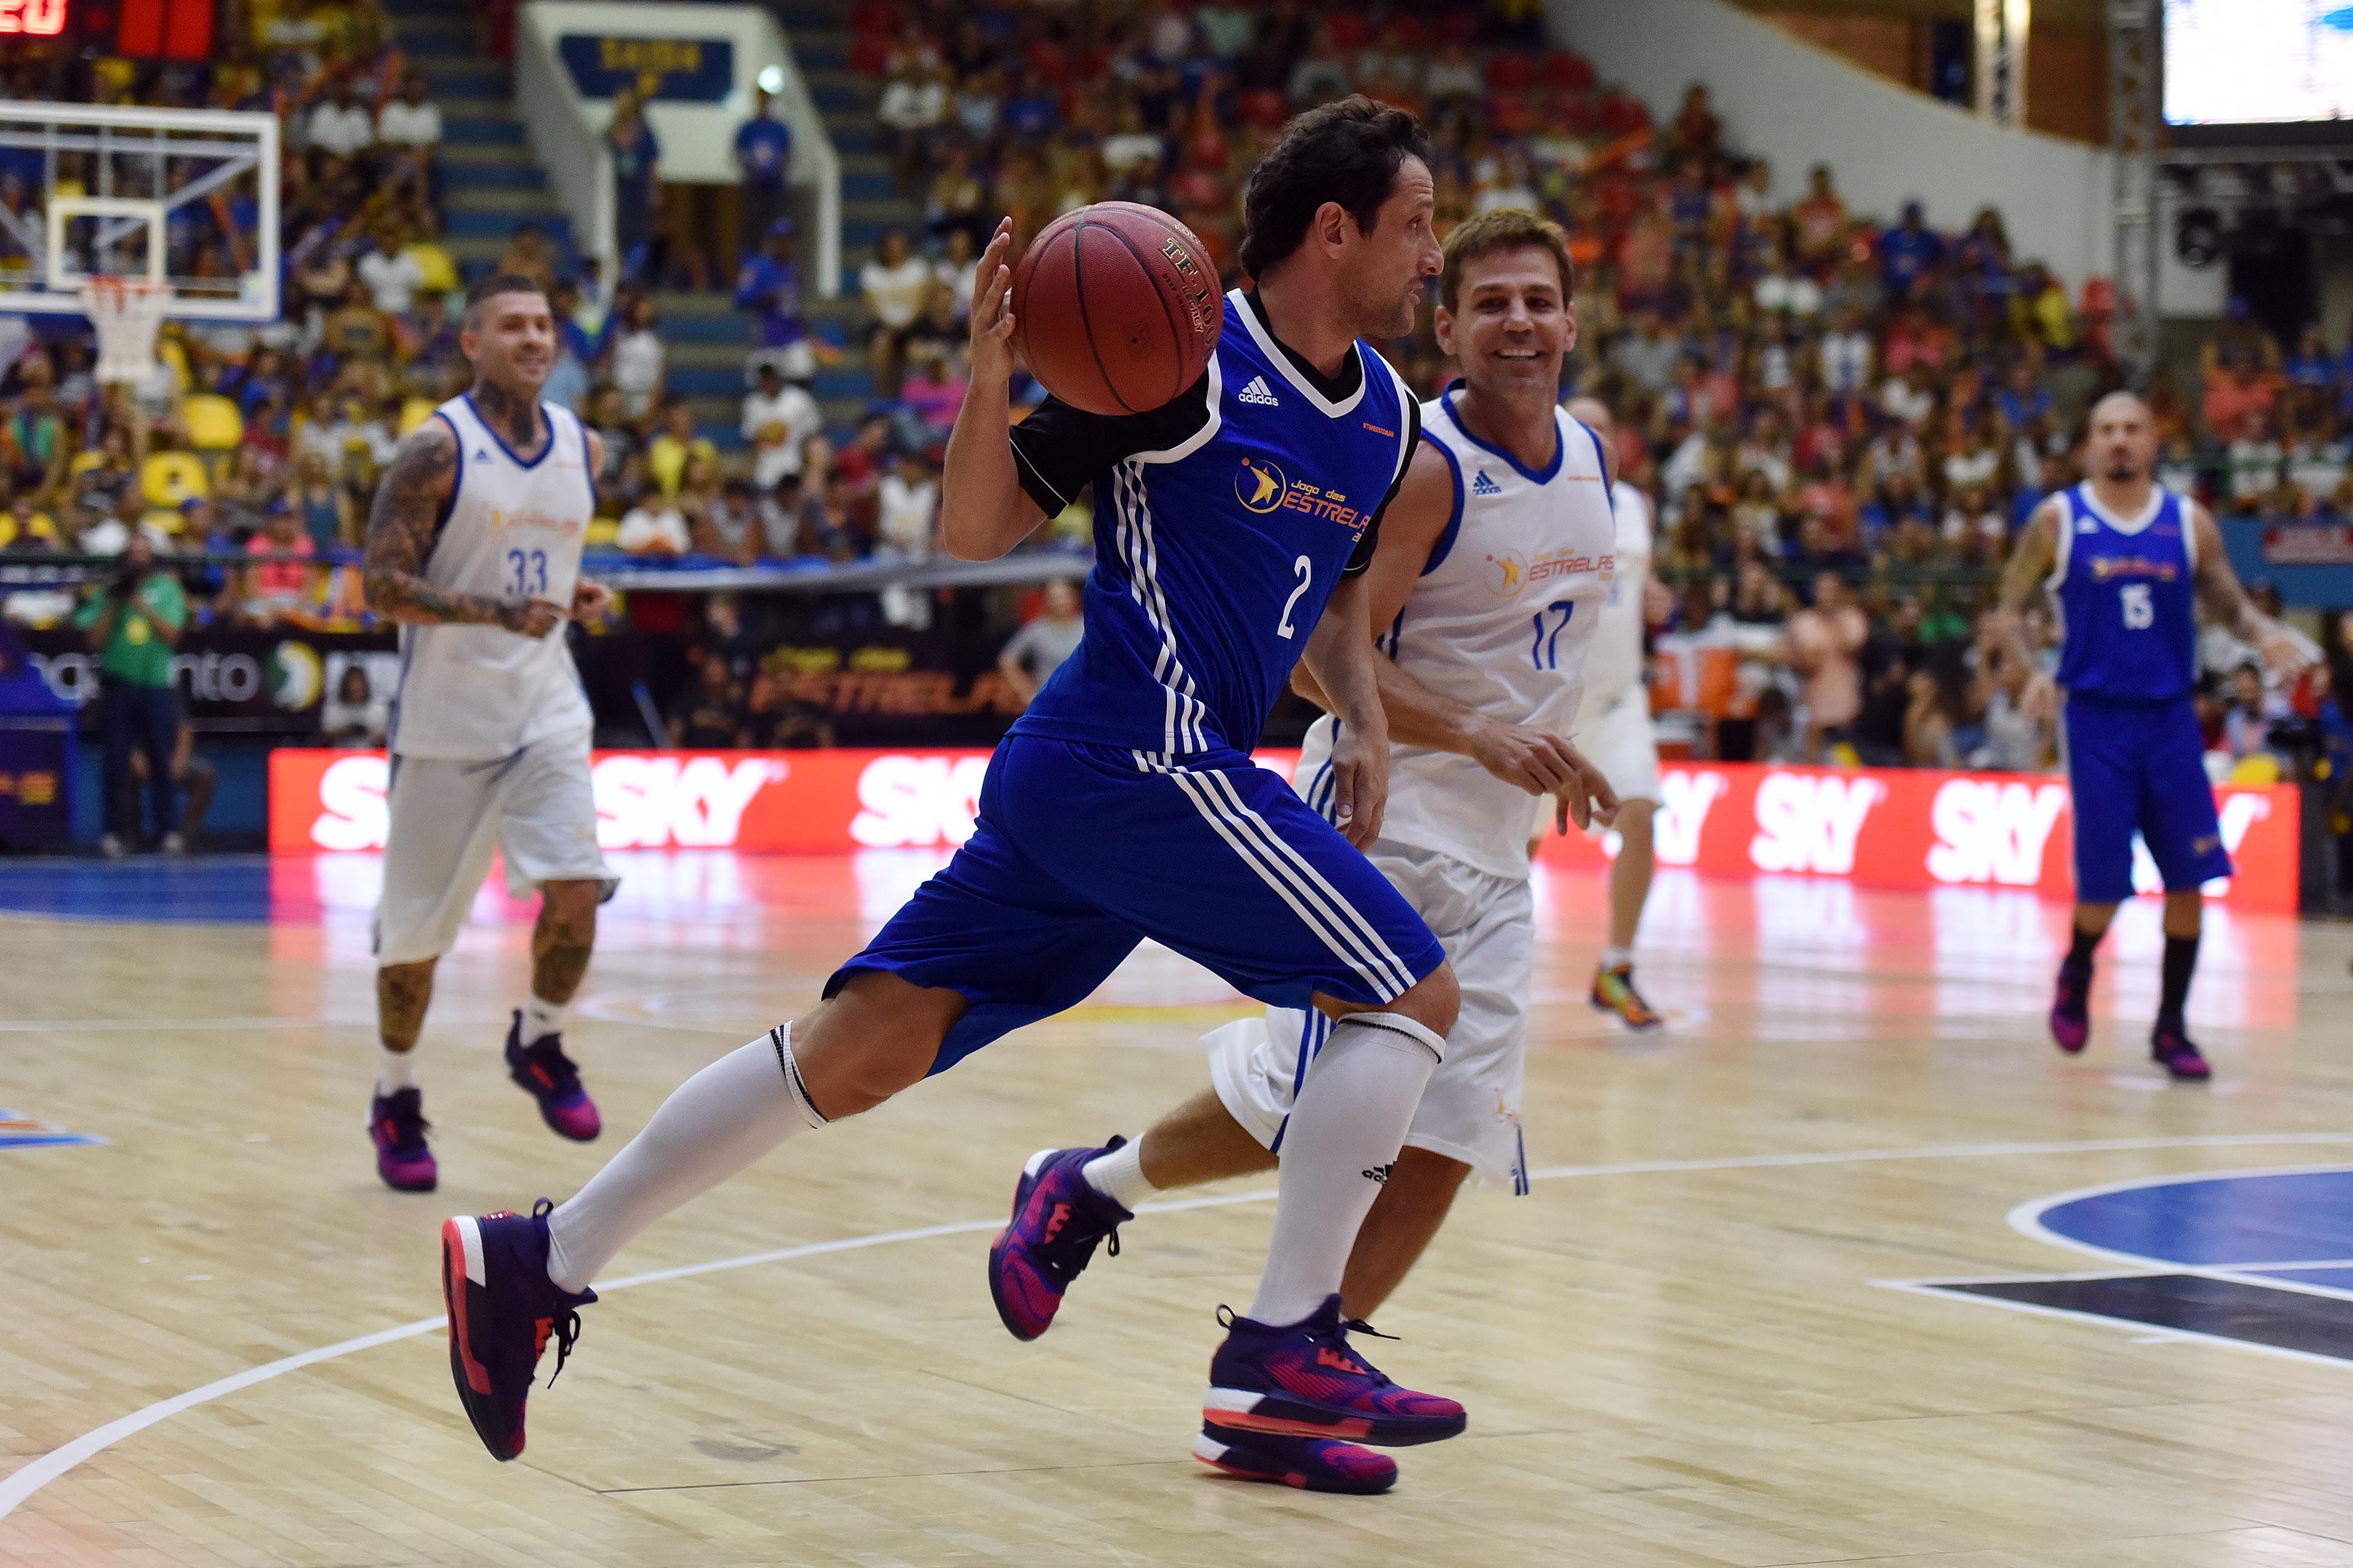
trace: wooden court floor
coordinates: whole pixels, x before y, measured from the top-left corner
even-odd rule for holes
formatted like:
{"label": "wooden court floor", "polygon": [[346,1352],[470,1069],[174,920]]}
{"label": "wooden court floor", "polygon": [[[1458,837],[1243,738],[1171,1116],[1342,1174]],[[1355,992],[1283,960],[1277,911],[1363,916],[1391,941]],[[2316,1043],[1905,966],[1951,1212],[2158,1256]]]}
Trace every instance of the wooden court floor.
{"label": "wooden court floor", "polygon": [[[2353,932],[2244,914],[2213,920],[2192,1016],[2219,1071],[2211,1089],[2164,1087],[2142,1056],[2158,951],[2154,909],[2129,909],[2110,943],[2092,1051],[2063,1060],[2041,1032],[2064,912],[2014,893],[1873,894],[1832,881],[1662,879],[1645,935],[1641,976],[1675,1026],[1651,1039],[1617,1036],[1582,1001],[1600,918],[1598,878],[1555,876],[1541,889],[1535,1036],[1525,1110],[1533,1194],[1472,1194],[1381,1321],[1380,1364],[1470,1406],[1464,1438],[1400,1454],[1402,1480],[1385,1499],[1332,1499],[1219,1480],[1187,1457],[1218,1303],[1247,1301],[1271,1213],[1258,1183],[1136,1220],[1037,1344],[1013,1342],[990,1310],[981,1266],[1021,1161],[1036,1148],[1129,1131],[1207,1080],[1196,1038],[1239,1002],[1169,954],[1142,954],[1084,1009],[1013,1037],[872,1116],[796,1142],[625,1252],[562,1381],[534,1395],[528,1452],[501,1468],[481,1451],[450,1396],[433,1260],[442,1216],[569,1194],[689,1071],[796,1009],[930,862],[904,854],[835,860],[682,855],[630,860],[571,1037],[609,1128],[598,1146],[560,1143],[501,1074],[496,1049],[527,971],[527,911],[487,895],[444,979],[421,1058],[443,1189],[414,1198],[378,1186],[362,1129],[373,1054],[366,859],[185,868],[164,884],[86,870],[26,900],[23,870],[0,866],[0,906],[67,911],[0,914],[0,1564],[216,1565],[1377,1564],[2353,1565],[2353,1296],[2322,1268],[2251,1280],[2218,1237],[2278,1233],[2269,1263],[2353,1264]],[[2177,1251],[2221,1301],[2188,1326],[1903,1283],[2160,1274]],[[2085,1189],[2125,1194],[2124,1240],[2098,1256],[2054,1239],[2073,1210],[2033,1205]],[[2272,1186],[2152,1179],[2291,1170],[2317,1194],[2245,1214],[2211,1195]],[[33,1146],[47,1127],[105,1142]]]}

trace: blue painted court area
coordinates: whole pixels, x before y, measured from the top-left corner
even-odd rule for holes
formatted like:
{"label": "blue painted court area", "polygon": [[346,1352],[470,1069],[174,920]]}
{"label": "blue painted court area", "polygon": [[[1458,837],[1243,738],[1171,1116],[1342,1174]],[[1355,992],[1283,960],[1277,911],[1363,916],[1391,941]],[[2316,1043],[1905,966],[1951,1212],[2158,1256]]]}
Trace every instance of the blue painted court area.
{"label": "blue painted court area", "polygon": [[[2158,1263],[2276,1273],[2278,1277],[2341,1287],[2353,1279],[2353,1169],[2207,1177],[2132,1186],[2075,1198],[2041,1212],[2042,1226],[2064,1239]],[[2281,1269],[2279,1264],[2343,1262],[2343,1268]]]}
{"label": "blue painted court area", "polygon": [[232,923],[267,922],[272,916],[272,868],[269,857],[256,854],[182,858],[137,858],[118,861],[68,858],[0,858],[0,911],[88,920]]}

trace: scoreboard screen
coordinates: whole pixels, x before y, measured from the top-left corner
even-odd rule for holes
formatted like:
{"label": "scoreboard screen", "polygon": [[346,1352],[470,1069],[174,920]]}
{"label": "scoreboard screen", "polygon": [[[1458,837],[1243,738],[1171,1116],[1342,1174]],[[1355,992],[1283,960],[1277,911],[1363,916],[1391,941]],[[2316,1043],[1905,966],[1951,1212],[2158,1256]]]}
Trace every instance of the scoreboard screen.
{"label": "scoreboard screen", "polygon": [[2293,126],[2353,122],[2353,8],[2341,0],[2164,0],[2164,119],[2174,127]]}

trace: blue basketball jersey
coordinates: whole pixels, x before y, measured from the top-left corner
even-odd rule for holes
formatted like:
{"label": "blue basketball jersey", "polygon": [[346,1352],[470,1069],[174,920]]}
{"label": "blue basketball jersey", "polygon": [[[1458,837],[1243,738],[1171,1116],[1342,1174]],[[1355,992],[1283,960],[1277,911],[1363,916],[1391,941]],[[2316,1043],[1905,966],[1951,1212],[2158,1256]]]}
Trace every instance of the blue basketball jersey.
{"label": "blue basketball jersey", "polygon": [[1226,297],[1220,340],[1205,375],[1206,419],[1176,444],[1121,458],[1093,477],[1095,564],[1084,586],[1084,637],[1013,728],[1013,732],[1169,755],[1251,747],[1365,533],[1403,470],[1414,437],[1416,408],[1401,379],[1367,342],[1355,345],[1360,370],[1353,394],[1334,402],[1301,374],[1238,291]]}
{"label": "blue basketball jersey", "polygon": [[2105,511],[2084,483],[2063,493],[2056,566],[2048,583],[2060,603],[2064,643],[2057,679],[2067,690],[2102,698],[2156,700],[2183,697],[2194,689],[2197,670],[2194,573],[2197,548],[2188,504],[2160,487],[2140,518],[2121,520]]}

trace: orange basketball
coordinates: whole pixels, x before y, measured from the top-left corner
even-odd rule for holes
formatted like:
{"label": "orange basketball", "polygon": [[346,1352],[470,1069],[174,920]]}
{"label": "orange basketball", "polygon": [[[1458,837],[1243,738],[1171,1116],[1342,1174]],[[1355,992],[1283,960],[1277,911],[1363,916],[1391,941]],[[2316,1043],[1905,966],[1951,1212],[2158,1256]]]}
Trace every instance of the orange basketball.
{"label": "orange basketball", "polygon": [[1202,375],[1219,338],[1223,315],[1217,278],[1199,239],[1169,215],[1141,204],[1105,201],[1064,215],[1039,234],[1016,267],[1010,285],[1016,352],[1050,393],[1071,406],[1105,416],[1143,412],[1166,404]]}

